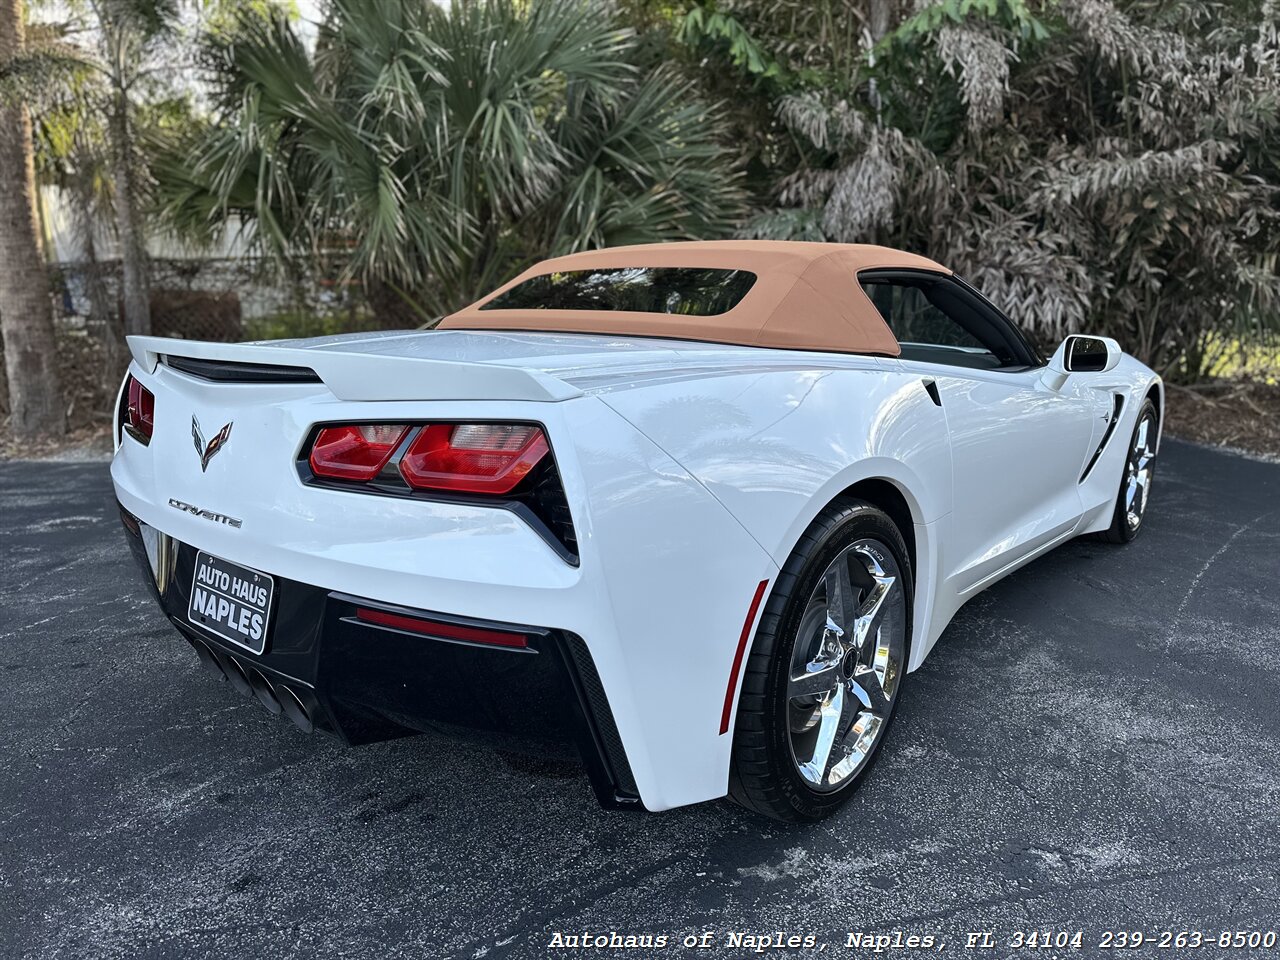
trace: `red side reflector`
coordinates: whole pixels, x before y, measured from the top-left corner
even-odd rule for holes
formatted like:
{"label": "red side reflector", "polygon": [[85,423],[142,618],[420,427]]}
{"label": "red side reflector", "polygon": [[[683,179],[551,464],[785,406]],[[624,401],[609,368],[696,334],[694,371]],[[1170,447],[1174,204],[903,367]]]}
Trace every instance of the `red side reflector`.
{"label": "red side reflector", "polygon": [[327,427],[320,431],[310,453],[309,461],[312,472],[318,476],[345,480],[366,481],[374,479],[386,464],[409,428],[400,424],[379,424],[375,425],[350,425]]}
{"label": "red side reflector", "polygon": [[417,618],[374,609],[358,608],[356,614],[358,619],[379,625],[439,638],[514,648],[528,647],[526,635],[460,625]]}
{"label": "red side reflector", "polygon": [[135,534],[141,533],[139,520],[121,506],[119,509],[122,523],[126,529]]}
{"label": "red side reflector", "polygon": [[154,395],[131,375],[128,377],[126,418],[136,437],[146,444],[151,439],[154,429]]}
{"label": "red side reflector", "polygon": [[425,427],[398,464],[406,481],[414,488],[502,495],[510,492],[549,451],[548,443],[541,429],[535,425],[504,423],[469,423],[465,424],[432,424]]}
{"label": "red side reflector", "polygon": [[724,735],[728,730],[743,657],[759,607],[769,581],[763,579],[757,587],[744,623],[735,654],[728,682],[722,712],[719,734]]}

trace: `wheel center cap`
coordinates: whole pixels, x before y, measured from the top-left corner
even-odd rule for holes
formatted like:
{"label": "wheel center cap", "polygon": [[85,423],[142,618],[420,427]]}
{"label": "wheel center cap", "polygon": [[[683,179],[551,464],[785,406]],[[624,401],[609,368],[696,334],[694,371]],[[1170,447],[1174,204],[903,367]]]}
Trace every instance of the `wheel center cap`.
{"label": "wheel center cap", "polygon": [[857,664],[857,655],[855,650],[849,649],[845,654],[841,661],[840,668],[841,674],[846,680],[851,679],[855,672]]}

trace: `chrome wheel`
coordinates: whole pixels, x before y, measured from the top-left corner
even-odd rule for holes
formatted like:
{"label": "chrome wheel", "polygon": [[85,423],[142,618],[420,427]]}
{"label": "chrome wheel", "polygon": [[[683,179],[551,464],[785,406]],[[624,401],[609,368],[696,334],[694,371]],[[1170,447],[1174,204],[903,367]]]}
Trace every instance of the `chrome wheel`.
{"label": "chrome wheel", "polygon": [[889,722],[905,661],[907,613],[904,578],[891,550],[876,539],[862,539],[848,546],[832,561],[811,593],[802,618],[792,656],[786,698],[791,751],[797,771],[812,789],[822,792],[835,791],[852,779],[866,765]]}
{"label": "chrome wheel", "polygon": [[1124,495],[1125,518],[1129,531],[1136,531],[1141,524],[1149,497],[1155,458],[1155,421],[1153,416],[1147,415],[1142,418],[1135,433],[1126,468]]}

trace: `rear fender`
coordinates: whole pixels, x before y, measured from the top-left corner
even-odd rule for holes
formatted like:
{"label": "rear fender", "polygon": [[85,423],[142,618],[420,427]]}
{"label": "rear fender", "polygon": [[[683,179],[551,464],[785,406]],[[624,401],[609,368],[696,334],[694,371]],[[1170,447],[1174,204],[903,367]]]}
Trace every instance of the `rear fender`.
{"label": "rear fender", "polygon": [[603,399],[681,464],[721,502],[780,567],[819,512],[855,484],[866,479],[887,479],[901,492],[911,510],[916,551],[916,578],[911,669],[919,665],[928,649],[938,559],[934,524],[952,510],[951,446],[944,410],[933,402],[921,377],[902,372],[893,361],[849,357],[845,369],[748,371],[737,376],[657,385],[602,395]]}

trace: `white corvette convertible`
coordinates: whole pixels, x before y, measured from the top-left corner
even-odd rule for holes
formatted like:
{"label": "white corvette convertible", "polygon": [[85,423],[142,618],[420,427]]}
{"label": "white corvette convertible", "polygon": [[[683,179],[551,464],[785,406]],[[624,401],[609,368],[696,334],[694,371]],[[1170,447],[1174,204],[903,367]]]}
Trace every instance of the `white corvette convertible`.
{"label": "white corvette convertible", "polygon": [[725,796],[777,819],[814,820],[831,813],[864,778],[885,738],[906,681],[968,598],[1045,551],[1083,533],[1125,543],[1141,532],[1159,439],[1164,388],[1156,375],[1105,337],[1069,336],[1047,363],[999,310],[942,265],[880,246],[739,242],[622,247],[547,260],[432,329],[239,345],[130,337],[133,360],[118,403],[113,479],[125,529],[163,611],[206,664],[272,711],[357,744],[426,730],[485,737],[508,749],[576,750],[603,805],[659,810]]}

